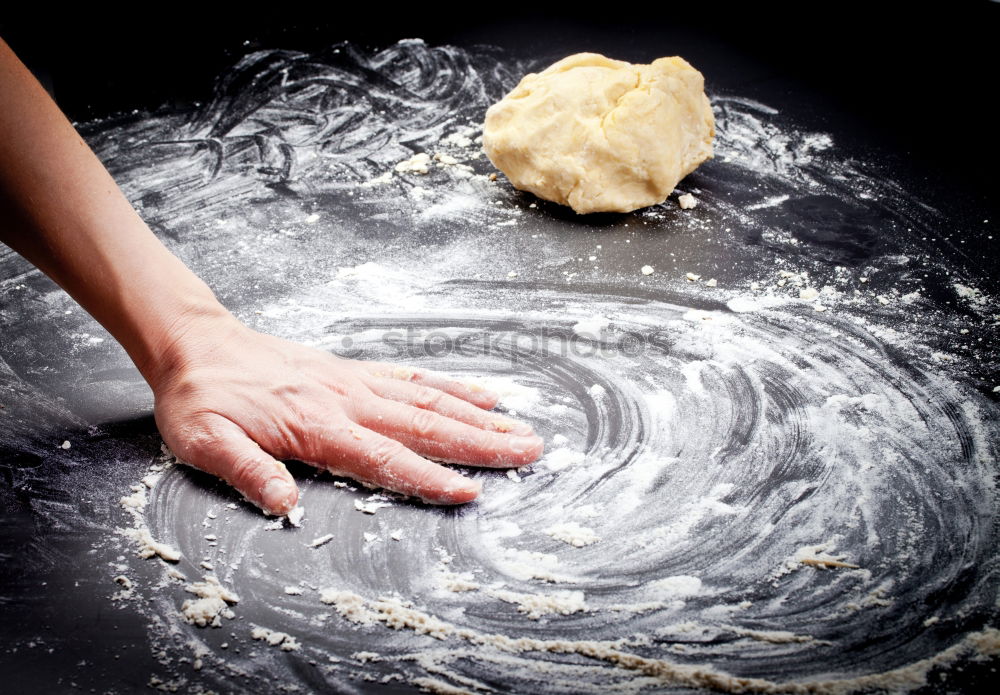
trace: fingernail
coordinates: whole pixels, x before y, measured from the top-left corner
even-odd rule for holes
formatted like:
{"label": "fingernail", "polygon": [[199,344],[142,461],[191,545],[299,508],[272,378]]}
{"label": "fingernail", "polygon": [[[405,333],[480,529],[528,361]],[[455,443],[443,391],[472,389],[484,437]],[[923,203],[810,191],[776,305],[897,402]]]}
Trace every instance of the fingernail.
{"label": "fingernail", "polygon": [[469,479],[465,479],[456,487],[452,493],[452,499],[458,503],[464,503],[476,498],[480,493],[482,489],[482,482]]}
{"label": "fingernail", "polygon": [[282,478],[270,478],[261,490],[262,501],[266,510],[275,514],[283,514],[295,506],[296,494],[296,490],[294,486]]}
{"label": "fingernail", "polygon": [[523,454],[538,448],[544,442],[539,436],[516,436],[511,438],[510,443],[511,451],[516,454]]}
{"label": "fingernail", "polygon": [[492,423],[497,431],[503,433],[509,433],[515,435],[534,435],[534,431],[532,427],[526,423],[513,420],[496,420]]}

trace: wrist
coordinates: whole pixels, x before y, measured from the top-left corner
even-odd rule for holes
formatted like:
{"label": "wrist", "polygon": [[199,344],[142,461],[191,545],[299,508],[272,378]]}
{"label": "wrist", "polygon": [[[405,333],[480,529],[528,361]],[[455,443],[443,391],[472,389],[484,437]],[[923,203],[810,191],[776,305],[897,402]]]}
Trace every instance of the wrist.
{"label": "wrist", "polygon": [[167,380],[181,369],[197,360],[210,359],[212,351],[221,343],[248,329],[241,323],[209,293],[209,297],[193,296],[183,298],[160,321],[146,321],[136,343],[122,342],[136,366],[154,392]]}

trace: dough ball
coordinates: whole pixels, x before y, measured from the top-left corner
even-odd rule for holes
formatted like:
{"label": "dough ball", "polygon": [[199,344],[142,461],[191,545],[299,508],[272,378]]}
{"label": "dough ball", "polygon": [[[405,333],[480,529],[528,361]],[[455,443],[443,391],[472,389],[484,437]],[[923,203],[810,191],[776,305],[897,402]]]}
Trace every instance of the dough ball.
{"label": "dough ball", "polygon": [[582,53],[563,58],[539,74],[527,74],[513,91],[487,110],[482,143],[489,160],[507,176],[515,187],[572,208],[579,213],[607,211],[627,212],[663,202],[682,178],[711,156],[715,122],[700,73],[680,57],[661,58],[648,65],[612,60],[598,54]]}

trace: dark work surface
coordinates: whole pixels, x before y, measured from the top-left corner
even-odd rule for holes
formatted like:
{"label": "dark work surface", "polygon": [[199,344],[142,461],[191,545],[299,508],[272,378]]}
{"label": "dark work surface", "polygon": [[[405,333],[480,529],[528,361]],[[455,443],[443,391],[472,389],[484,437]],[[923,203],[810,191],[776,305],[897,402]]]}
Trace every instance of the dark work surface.
{"label": "dark work surface", "polygon": [[[29,62],[75,122],[130,123],[134,111],[179,114],[211,99],[214,79],[251,50],[278,48],[312,52],[346,39],[361,47],[380,48],[416,35],[431,44],[497,45],[510,56],[540,63],[583,49],[637,61],[678,53],[704,72],[710,92],[780,105],[783,117],[806,130],[832,133],[840,152],[880,163],[916,199],[943,211],[954,237],[932,240],[922,247],[995,296],[1000,284],[993,234],[998,216],[993,167],[1000,154],[989,98],[999,65],[995,42],[1000,33],[1000,3],[958,3],[945,11],[849,4],[753,9],[660,10],[660,16],[642,22],[569,19],[557,13],[487,18],[439,9],[431,19],[422,10],[371,19],[323,15],[304,22],[279,18],[156,16],[82,17],[56,27],[0,18],[0,34]],[[108,344],[81,358],[100,374],[61,373],[62,352],[74,344],[66,336],[35,325],[13,295],[1,300],[18,325],[1,327],[0,363],[19,375],[30,373],[31,389],[0,391],[0,405],[22,407],[40,391],[50,399],[29,404],[38,427],[13,431],[0,447],[0,636],[6,645],[0,655],[0,675],[18,692],[133,692],[142,689],[158,666],[151,652],[147,614],[111,606],[103,563],[109,556],[106,528],[122,523],[116,502],[159,450],[148,393],[122,354]],[[814,245],[805,253],[854,267],[905,246],[902,238],[878,239],[852,209],[818,197],[794,210],[796,224],[812,228]],[[205,248],[204,256],[187,258],[236,311],[248,310],[285,291],[263,279],[255,292],[227,282],[220,250]],[[969,663],[933,682],[926,692],[988,692],[995,677],[995,660]],[[992,345],[971,353],[968,383],[988,398],[998,372]],[[565,243],[571,254],[586,254],[593,244],[592,231],[579,225]],[[25,268],[9,256],[0,257],[1,281],[17,277]],[[604,246],[627,235],[616,219],[608,221]],[[561,211],[541,206],[556,222],[537,221],[539,231],[569,220]],[[438,241],[399,234],[393,241],[418,248]],[[50,283],[32,273],[23,282],[42,295]],[[688,259],[706,259],[713,249],[684,247]],[[694,182],[710,192],[718,174],[706,173]],[[316,252],[305,267],[329,270]],[[166,236],[177,231],[165,220],[153,226]],[[746,247],[767,246],[748,230]],[[69,452],[54,448],[64,437],[75,441]],[[535,258],[520,258],[513,267],[529,269]],[[614,289],[596,280],[593,292]],[[39,469],[59,480],[49,486]],[[944,307],[951,300],[942,293],[935,301]],[[99,132],[103,126],[90,124],[84,132]]]}

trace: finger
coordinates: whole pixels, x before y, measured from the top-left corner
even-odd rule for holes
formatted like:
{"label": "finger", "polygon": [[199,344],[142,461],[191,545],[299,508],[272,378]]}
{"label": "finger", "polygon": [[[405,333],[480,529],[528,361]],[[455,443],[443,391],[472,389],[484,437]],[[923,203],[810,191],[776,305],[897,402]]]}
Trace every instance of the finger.
{"label": "finger", "polygon": [[347,427],[327,433],[327,449],[322,461],[314,463],[339,475],[344,475],[404,494],[418,497],[427,502],[435,504],[461,504],[476,499],[481,489],[481,484],[445,467],[427,460],[408,449],[400,442],[353,423]]}
{"label": "finger", "polygon": [[531,463],[539,458],[544,448],[544,441],[536,435],[516,435],[487,431],[441,415],[436,412],[384,399],[376,398],[366,404],[358,419],[362,425],[399,441],[417,453],[441,461],[491,467],[514,467]]}
{"label": "finger", "polygon": [[179,443],[179,448],[168,442],[172,450],[182,452],[182,458],[188,463],[208,473],[218,476],[230,484],[247,499],[268,513],[280,516],[285,515],[295,507],[298,499],[298,490],[294,480],[284,465],[262,450],[240,427],[220,416],[214,416],[198,433]]}
{"label": "finger", "polygon": [[431,410],[451,419],[486,430],[519,435],[531,435],[535,432],[529,424],[507,418],[477,407],[468,402],[441,390],[399,380],[376,377],[368,381],[369,388],[378,396],[427,410]]}
{"label": "finger", "polygon": [[462,381],[433,371],[377,362],[367,362],[359,361],[358,364],[371,374],[377,377],[388,378],[406,382],[411,382],[430,388],[435,388],[483,409],[489,410],[495,407],[499,400],[499,395],[475,383]]}

